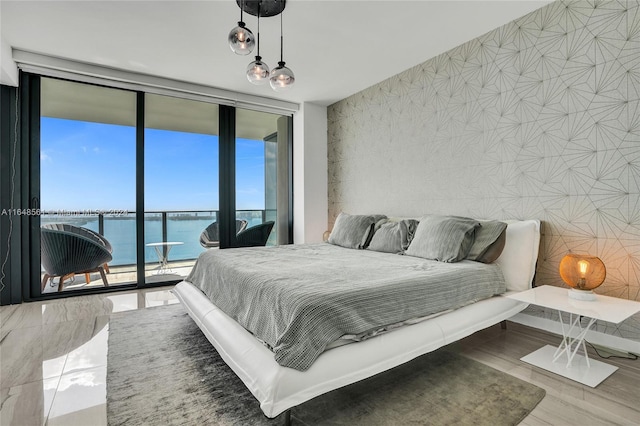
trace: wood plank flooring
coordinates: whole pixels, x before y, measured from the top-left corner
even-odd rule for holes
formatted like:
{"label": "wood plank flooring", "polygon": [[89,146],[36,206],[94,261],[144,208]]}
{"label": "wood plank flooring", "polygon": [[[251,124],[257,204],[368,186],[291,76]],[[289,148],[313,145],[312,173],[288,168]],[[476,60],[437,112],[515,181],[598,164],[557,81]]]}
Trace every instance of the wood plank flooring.
{"label": "wood plank flooring", "polygon": [[[620,367],[615,373],[595,388],[589,387],[522,362],[520,358],[547,344],[558,346],[561,336],[508,321],[507,330],[501,330],[499,325],[489,328],[450,345],[450,348],[478,361],[545,389],[547,394],[541,402],[520,425],[527,426],[552,425],[640,425],[640,360],[608,358],[601,361]],[[595,359],[600,359],[593,349],[589,348],[589,356]]]}

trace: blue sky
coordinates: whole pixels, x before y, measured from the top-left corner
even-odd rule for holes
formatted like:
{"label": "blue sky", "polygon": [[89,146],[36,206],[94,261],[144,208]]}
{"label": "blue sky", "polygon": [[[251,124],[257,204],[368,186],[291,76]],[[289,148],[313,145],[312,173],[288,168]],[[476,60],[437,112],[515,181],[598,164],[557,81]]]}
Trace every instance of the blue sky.
{"label": "blue sky", "polygon": [[[135,212],[135,128],[133,127],[43,117],[41,121],[41,206],[43,210],[123,210]],[[145,130],[145,211],[190,210],[218,210],[218,136],[151,129]],[[262,141],[238,139],[236,143],[236,206],[237,210],[264,209],[264,147]]]}

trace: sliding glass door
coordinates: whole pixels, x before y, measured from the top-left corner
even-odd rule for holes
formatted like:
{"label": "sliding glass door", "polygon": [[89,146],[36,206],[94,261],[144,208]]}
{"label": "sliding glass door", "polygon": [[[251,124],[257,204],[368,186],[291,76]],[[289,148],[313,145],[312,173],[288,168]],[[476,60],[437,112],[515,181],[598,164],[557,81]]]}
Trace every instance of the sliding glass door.
{"label": "sliding glass door", "polygon": [[218,166],[218,105],[164,96],[146,94],[145,99],[144,172],[145,238],[145,283],[154,283],[182,280],[190,271],[198,255],[208,247],[217,247],[213,228],[217,228],[219,175]]}
{"label": "sliding glass door", "polygon": [[136,95],[132,92],[46,78],[42,78],[40,101],[40,147],[39,151],[40,189],[39,214],[32,219],[41,221],[41,292],[45,293],[136,283],[136,224],[135,217],[136,195]]}
{"label": "sliding glass door", "polygon": [[285,244],[289,242],[288,227],[288,175],[290,118],[286,116],[242,109],[236,109],[236,164],[235,168],[236,218],[239,230],[243,227],[247,229],[238,236],[238,245],[266,245]]}

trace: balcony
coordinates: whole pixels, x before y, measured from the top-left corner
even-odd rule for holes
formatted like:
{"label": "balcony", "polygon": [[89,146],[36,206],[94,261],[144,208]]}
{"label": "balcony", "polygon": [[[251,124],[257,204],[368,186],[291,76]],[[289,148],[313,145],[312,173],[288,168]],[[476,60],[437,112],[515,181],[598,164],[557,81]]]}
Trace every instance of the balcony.
{"label": "balcony", "polygon": [[[157,283],[184,279],[190,272],[198,256],[205,250],[199,243],[200,234],[211,223],[217,221],[219,211],[211,210],[186,210],[184,211],[149,211],[144,214],[145,254],[144,262],[146,283]],[[41,215],[41,225],[57,223],[65,223],[85,228],[103,235],[112,246],[112,261],[108,263],[107,281],[110,287],[137,283],[136,248],[136,228],[135,213],[120,213],[65,212]],[[63,289],[64,292],[87,288],[101,288],[104,284],[98,272],[90,274],[88,284],[83,273],[65,277]],[[249,228],[275,218],[275,210],[241,210],[236,212],[236,218],[246,220]],[[58,292],[59,277],[46,283],[43,293]],[[268,245],[275,244],[275,232],[273,232]],[[155,244],[168,242],[180,243],[171,246]],[[162,265],[160,259],[164,257],[167,264]],[[41,280],[45,277],[42,270]]]}

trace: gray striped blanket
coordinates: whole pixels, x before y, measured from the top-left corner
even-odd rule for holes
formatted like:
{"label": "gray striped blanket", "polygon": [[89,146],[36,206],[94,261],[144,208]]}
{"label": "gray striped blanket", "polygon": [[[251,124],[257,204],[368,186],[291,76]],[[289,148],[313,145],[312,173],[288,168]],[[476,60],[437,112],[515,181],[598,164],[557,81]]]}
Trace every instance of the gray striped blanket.
{"label": "gray striped blanket", "polygon": [[505,292],[505,285],[502,273],[497,265],[466,261],[455,263],[445,263],[408,256],[344,248],[325,243],[304,245],[290,245],[206,251],[200,256],[187,280],[202,290],[215,305],[271,348],[279,365],[305,371],[331,342],[347,334],[358,335],[387,325],[460,307]]}

